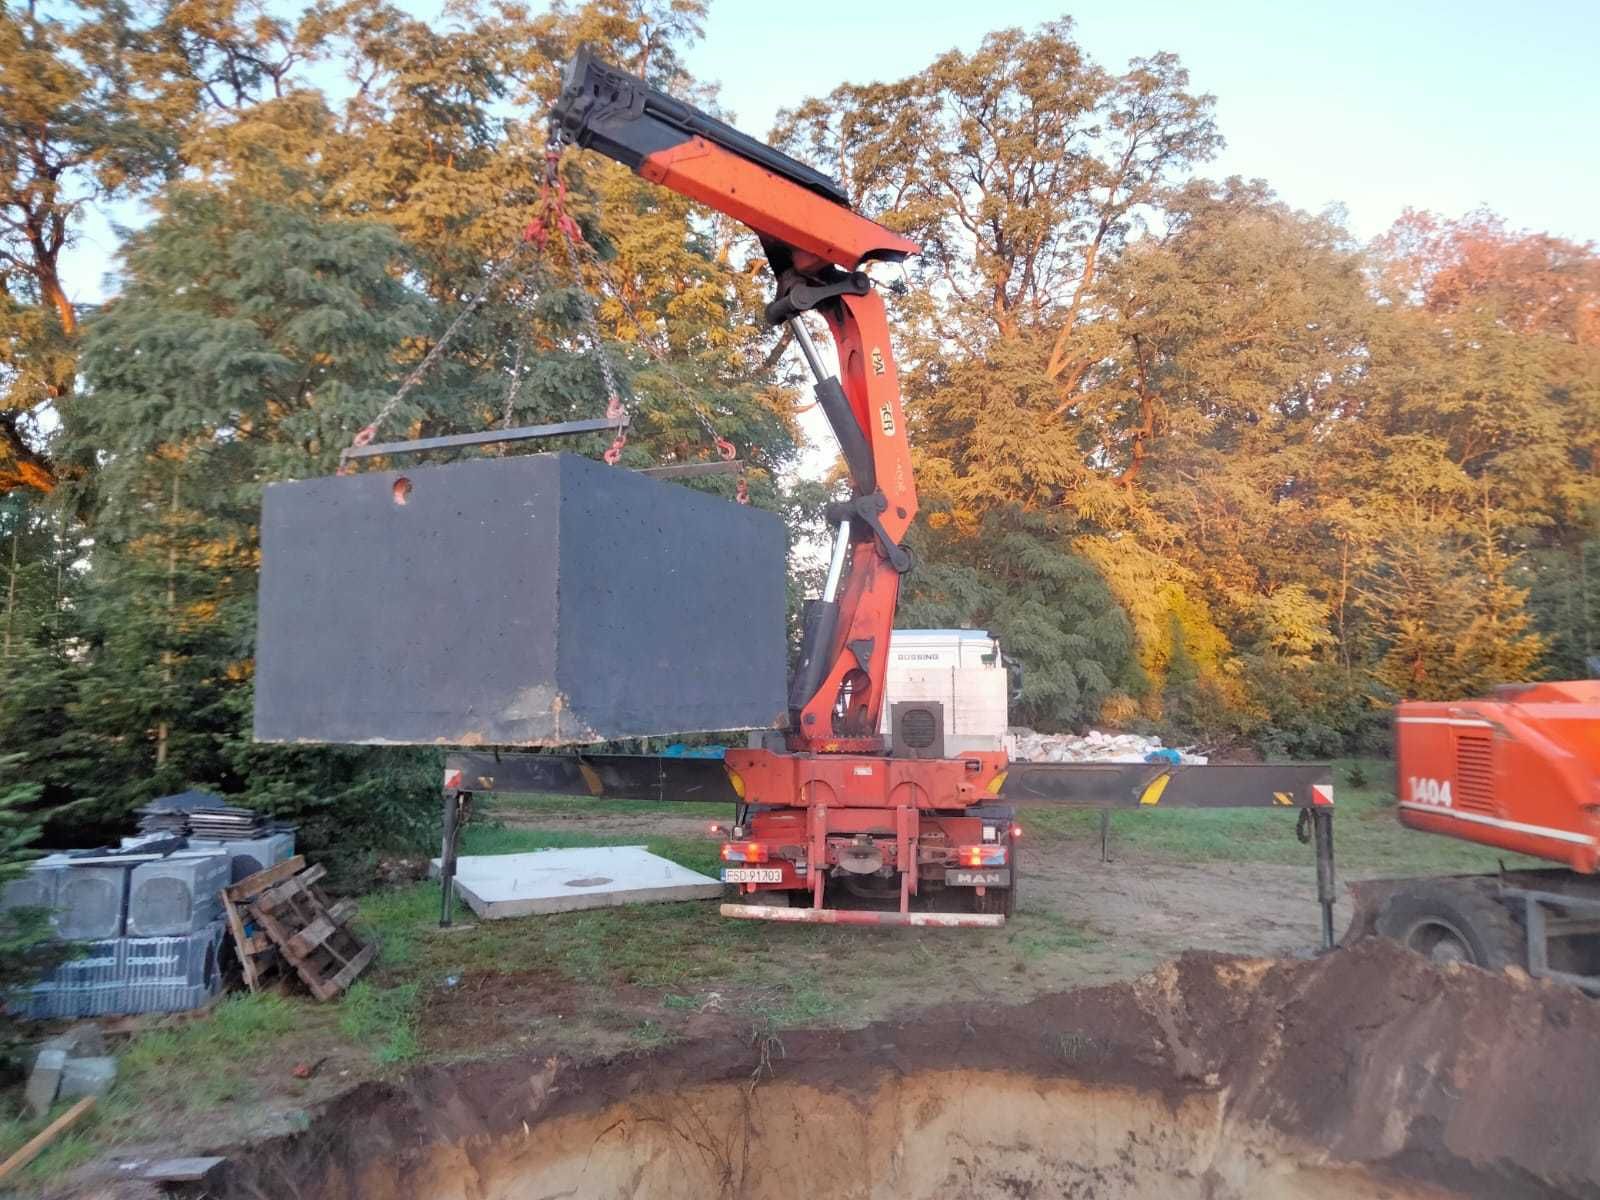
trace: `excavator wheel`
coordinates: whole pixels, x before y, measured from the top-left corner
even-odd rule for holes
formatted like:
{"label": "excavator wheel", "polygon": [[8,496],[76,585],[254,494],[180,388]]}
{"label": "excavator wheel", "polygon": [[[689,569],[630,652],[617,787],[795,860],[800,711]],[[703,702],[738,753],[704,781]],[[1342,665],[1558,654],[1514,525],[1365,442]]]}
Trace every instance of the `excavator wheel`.
{"label": "excavator wheel", "polygon": [[1490,970],[1526,965],[1525,933],[1506,907],[1480,885],[1466,880],[1434,880],[1415,883],[1391,896],[1376,918],[1375,931],[1381,936],[1393,939],[1437,962],[1463,962]]}

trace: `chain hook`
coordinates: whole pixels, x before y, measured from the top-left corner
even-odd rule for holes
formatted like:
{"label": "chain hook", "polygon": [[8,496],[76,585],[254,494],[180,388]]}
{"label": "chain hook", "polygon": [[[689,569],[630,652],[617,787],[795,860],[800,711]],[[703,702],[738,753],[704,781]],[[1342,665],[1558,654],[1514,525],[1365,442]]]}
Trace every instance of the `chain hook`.
{"label": "chain hook", "polygon": [[[627,440],[627,431],[625,426],[619,428],[613,441],[603,454],[603,460],[609,465],[615,466],[620,459]],[[626,417],[627,412],[618,395],[613,391],[610,396],[606,412],[607,419],[616,420]]]}

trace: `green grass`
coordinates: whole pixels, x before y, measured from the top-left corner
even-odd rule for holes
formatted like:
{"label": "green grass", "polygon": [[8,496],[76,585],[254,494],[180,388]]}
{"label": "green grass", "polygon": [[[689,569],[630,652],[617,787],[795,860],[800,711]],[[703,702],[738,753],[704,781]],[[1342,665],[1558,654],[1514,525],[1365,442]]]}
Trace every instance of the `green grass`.
{"label": "green grass", "polygon": [[1020,910],[1007,920],[1006,937],[1024,961],[1037,961],[1052,955],[1086,949],[1098,940],[1083,927],[1058,913],[1031,909],[1023,902]]}
{"label": "green grass", "polygon": [[[98,1114],[92,1110],[69,1132],[62,1135],[13,1178],[20,1184],[40,1188],[55,1182],[72,1170],[93,1158],[99,1151],[98,1143],[90,1132]],[[62,1101],[46,1114],[36,1118],[15,1117],[0,1120],[0,1160],[10,1156],[71,1107],[77,1101]]]}
{"label": "green grass", "polygon": [[[517,920],[487,922],[445,933],[435,929],[441,893],[432,881],[367,897],[362,903],[362,921],[383,946],[372,989],[433,988],[447,975],[550,974],[589,994],[604,995],[630,988],[655,993],[663,1022],[708,1006],[738,1010],[770,1028],[846,1020],[884,996],[929,993],[928,981],[949,992],[955,976],[983,978],[1003,992],[1006,978],[1096,942],[1084,927],[1052,912],[1023,912],[999,936],[988,931],[948,931],[935,940],[896,936],[886,931],[810,925],[773,925],[724,919],[714,905],[695,902],[597,909]],[[477,823],[463,832],[463,854],[504,854],[583,845],[647,844],[651,852],[712,875],[719,865],[716,842],[710,839],[601,835],[574,830]],[[636,1040],[654,1040],[653,1029],[639,1028]]]}
{"label": "green grass", "polygon": [[420,980],[385,988],[377,986],[371,979],[363,979],[354,984],[340,1001],[338,1027],[342,1035],[369,1050],[375,1062],[384,1067],[401,1065],[414,1060],[420,1053],[417,1026],[421,1005]]}
{"label": "green grass", "polygon": [[437,884],[423,884],[418,886],[391,888],[368,894],[360,899],[357,927],[365,937],[378,943],[381,963],[391,967],[403,967],[414,959],[418,934],[439,918],[441,896]]}
{"label": "green grass", "polygon": [[223,999],[207,1018],[170,1029],[153,1030],[136,1038],[122,1056],[120,1068],[123,1079],[134,1079],[141,1075],[160,1077],[177,1070],[208,1070],[256,1060],[264,1043],[300,1028],[304,1006],[275,993],[244,994]]}
{"label": "green grass", "polygon": [[[326,1018],[310,1000],[291,999],[275,993],[243,993],[224,999],[209,1015],[173,1027],[152,1030],[138,1035],[120,1056],[118,1082],[99,1107],[104,1124],[101,1140],[148,1136],[159,1131],[160,1120],[191,1114],[202,1114],[226,1103],[251,1103],[263,1094],[261,1075],[263,1064],[283,1065],[285,1042],[325,1023]],[[151,1104],[151,1096],[159,1096],[159,1104]]]}
{"label": "green grass", "polygon": [[770,999],[764,998],[752,1005],[752,1011],[761,1022],[775,1029],[821,1024],[835,1019],[845,1008],[845,998],[811,983],[804,983],[785,993]]}
{"label": "green grass", "polygon": [[[1346,760],[1333,764],[1335,861],[1339,872],[1351,874],[1442,874],[1496,870],[1502,858],[1510,865],[1533,865],[1529,860],[1454,839],[1408,830],[1396,818],[1392,763],[1382,760]],[[1311,849],[1295,838],[1297,810],[1272,808],[1226,809],[1168,809],[1116,810],[1111,818],[1111,853],[1135,851],[1183,861],[1242,861],[1304,865],[1313,861]],[[1021,810],[1025,854],[1030,835],[1068,837],[1097,845],[1100,834],[1100,814],[1092,811],[1052,810],[1044,807]],[[1350,784],[1352,768],[1358,766],[1366,781],[1359,788]]]}
{"label": "green grass", "polygon": [[[371,986],[386,989],[420,985],[423,995],[447,976],[526,975],[558,978],[588,1000],[579,1018],[608,1029],[632,1028],[634,1044],[654,1043],[658,1025],[669,1031],[688,1015],[709,1007],[770,1029],[860,1020],[892,1009],[898,997],[953,998],[972,983],[993,995],[1004,996],[1017,972],[1048,966],[1048,960],[1096,943],[1081,925],[1050,912],[1023,912],[1001,933],[985,930],[943,930],[936,939],[901,936],[896,931],[728,920],[711,904],[693,902],[598,909],[478,924],[448,932],[436,931],[438,886],[427,882],[367,902],[368,914],[378,916],[387,947],[398,937],[408,951],[400,962],[381,960]],[[608,997],[627,995],[626,1012],[602,1012]],[[392,927],[402,919],[416,922],[409,932]]]}

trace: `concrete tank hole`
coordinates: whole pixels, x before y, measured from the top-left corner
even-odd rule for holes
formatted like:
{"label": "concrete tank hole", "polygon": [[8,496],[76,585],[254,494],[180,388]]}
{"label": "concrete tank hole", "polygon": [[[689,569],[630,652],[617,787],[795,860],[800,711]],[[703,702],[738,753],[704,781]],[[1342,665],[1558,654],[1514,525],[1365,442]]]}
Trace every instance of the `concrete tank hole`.
{"label": "concrete tank hole", "polygon": [[307,1132],[236,1152],[224,1195],[379,1200],[530,1200],[561,1197],[780,1198],[1195,1198],[1199,1200],[1600,1196],[1600,1096],[1593,1084],[1600,1048],[1600,1006],[1573,990],[1464,967],[1438,967],[1383,942],[1367,942],[1316,960],[1289,962],[1191,954],[1138,981],[1046,997],[1016,1008],[958,1006],[850,1030],[746,1030],[598,1063],[545,1056],[426,1068],[394,1083],[364,1085],[331,1104]]}

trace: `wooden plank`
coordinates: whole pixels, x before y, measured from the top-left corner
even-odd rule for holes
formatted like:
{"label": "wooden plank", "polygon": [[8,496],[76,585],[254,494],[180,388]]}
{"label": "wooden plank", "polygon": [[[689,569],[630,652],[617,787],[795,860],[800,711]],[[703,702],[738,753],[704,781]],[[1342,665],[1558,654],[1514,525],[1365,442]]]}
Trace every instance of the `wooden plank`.
{"label": "wooden plank", "polygon": [[352,984],[373,958],[376,948],[375,944],[369,944],[362,949],[334,978],[326,983],[332,995],[336,995]]}
{"label": "wooden plank", "polygon": [[236,901],[248,901],[275,884],[300,872],[306,866],[303,855],[296,855],[282,862],[269,867],[225,888],[225,895]]}
{"label": "wooden plank", "polygon": [[82,1099],[13,1154],[0,1165],[0,1181],[4,1180],[34,1160],[55,1141],[85,1116],[95,1106],[96,1098],[90,1095]]}
{"label": "wooden plank", "polygon": [[253,953],[246,944],[255,940],[245,934],[243,920],[228,893],[230,889],[224,888],[221,892],[221,898],[229,928],[238,952],[238,956],[246,984],[252,993],[258,990],[258,977]]}
{"label": "wooden plank", "polygon": [[326,874],[326,867],[320,863],[310,867],[296,877],[302,888],[308,888],[322,879]]}
{"label": "wooden plank", "polygon": [[250,910],[253,917],[261,926],[282,953],[282,947],[293,938],[296,931],[285,928],[276,918],[273,914],[261,911],[257,906],[252,905]]}
{"label": "wooden plank", "polygon": [[[336,998],[344,985],[336,983],[339,976],[364,949],[359,942],[354,942],[354,948],[347,954],[336,953],[329,944],[318,945],[309,955],[295,963],[297,972],[318,999],[325,1000]],[[344,940],[353,941],[346,934]]]}
{"label": "wooden plank", "polygon": [[340,928],[327,914],[316,918],[283,946],[283,950],[292,961],[297,961],[305,957],[315,948],[322,945]]}
{"label": "wooden plank", "polygon": [[339,960],[346,962],[358,955],[365,948],[366,943],[352,932],[349,928],[345,927],[339,931],[339,936],[329,941],[328,946]]}
{"label": "wooden plank", "polygon": [[[249,949],[241,953],[241,961],[268,954],[290,963],[315,997],[323,1001],[339,996],[372,960],[376,946],[367,946],[344,926],[357,913],[357,903],[349,899],[330,905],[315,884],[325,876],[327,870],[319,864],[292,873],[282,869],[289,864],[280,864],[243,882],[250,883],[255,894],[244,909],[262,932],[244,939],[241,920],[238,944]],[[234,917],[239,917],[228,893],[224,896]],[[259,980],[261,964],[249,964]]]}
{"label": "wooden plank", "polygon": [[319,863],[290,878],[280,881],[269,889],[259,894],[253,902],[253,906],[259,911],[272,911],[302,894],[306,894],[310,898],[309,888],[326,875],[326,868]]}
{"label": "wooden plank", "polygon": [[270,951],[274,948],[270,939],[263,932],[248,936],[246,943],[242,950],[252,956],[258,957]]}
{"label": "wooden plank", "polygon": [[293,964],[298,976],[316,999],[326,1001],[336,994],[328,986],[327,980],[336,973],[335,960],[327,952],[325,948],[320,946],[313,949],[312,953]]}

